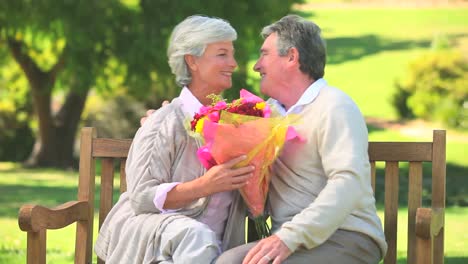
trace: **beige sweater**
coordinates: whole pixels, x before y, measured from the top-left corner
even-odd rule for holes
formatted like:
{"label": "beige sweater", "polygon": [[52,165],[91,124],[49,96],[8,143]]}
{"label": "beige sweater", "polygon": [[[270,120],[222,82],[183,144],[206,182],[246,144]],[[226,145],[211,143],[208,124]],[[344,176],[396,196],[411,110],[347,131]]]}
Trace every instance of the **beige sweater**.
{"label": "beige sweater", "polygon": [[313,248],[324,242],[338,229],[351,230],[369,235],[379,246],[384,256],[387,248],[380,220],[376,213],[375,201],[370,182],[370,166],[368,158],[368,135],[364,119],[355,103],[345,94],[339,90],[328,86],[324,86],[315,100],[303,108],[300,114],[302,119],[300,124],[296,126],[299,133],[306,138],[306,142],[293,141],[287,142],[278,160],[274,164],[269,196],[270,208],[273,230],[287,246],[290,250],[295,251],[298,247]]}

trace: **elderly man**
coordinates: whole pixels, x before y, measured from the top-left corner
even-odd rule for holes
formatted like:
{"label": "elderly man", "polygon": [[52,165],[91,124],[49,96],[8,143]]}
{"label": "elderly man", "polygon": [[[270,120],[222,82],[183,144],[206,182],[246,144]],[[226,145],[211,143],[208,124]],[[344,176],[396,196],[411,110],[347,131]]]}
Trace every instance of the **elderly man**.
{"label": "elderly man", "polygon": [[284,116],[292,113],[300,115],[302,120],[296,128],[301,135],[306,138],[305,142],[287,142],[281,154],[273,165],[270,189],[268,200],[273,236],[232,249],[224,253],[218,258],[217,263],[241,263],[245,264],[260,263],[364,263],[377,264],[385,254],[387,247],[379,218],[376,213],[375,201],[370,182],[370,167],[367,150],[368,142],[367,128],[362,114],[351,98],[341,91],[328,85],[323,78],[326,59],[326,48],[317,25],[298,16],[290,15],[264,28],[261,34],[265,39],[260,51],[261,55],[254,67],[261,77],[261,92],[271,97],[270,101]]}

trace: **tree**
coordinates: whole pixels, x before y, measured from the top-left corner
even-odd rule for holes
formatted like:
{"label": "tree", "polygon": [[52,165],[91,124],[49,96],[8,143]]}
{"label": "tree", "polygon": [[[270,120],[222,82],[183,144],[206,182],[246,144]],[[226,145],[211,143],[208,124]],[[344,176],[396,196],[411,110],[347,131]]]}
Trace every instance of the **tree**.
{"label": "tree", "polygon": [[[118,8],[112,1],[89,1],[85,3],[81,1],[28,1],[3,1],[0,8],[2,12],[0,19],[2,25],[1,36],[10,51],[12,56],[21,68],[28,81],[38,125],[38,135],[31,155],[28,161],[29,165],[68,167],[72,165],[74,139],[80,118],[88,93],[105,62],[112,54],[108,52],[111,48],[105,40],[110,39],[107,35],[112,16],[106,15],[106,11]],[[54,90],[62,88],[64,94],[64,101],[59,109],[52,109],[52,97]]]}
{"label": "tree", "polygon": [[[61,1],[47,0],[5,0],[0,2],[0,42],[7,47],[11,55],[18,64],[28,81],[34,112],[38,125],[36,142],[28,161],[29,165],[61,167],[70,167],[73,163],[73,146],[80,119],[89,91],[93,89],[99,91],[113,89],[116,85],[128,88],[128,93],[140,99],[151,100],[159,103],[162,97],[173,97],[177,90],[168,66],[166,55],[167,39],[173,27],[185,17],[192,14],[203,14],[225,18],[238,30],[239,38],[236,45],[239,70],[232,93],[245,86],[249,56],[258,49],[260,41],[259,35],[260,27],[288,13],[292,4],[301,0],[222,1],[142,0],[87,0],[79,1],[65,0]],[[52,105],[58,98],[62,98],[61,106]],[[122,80],[117,84],[111,82],[116,78]]]}

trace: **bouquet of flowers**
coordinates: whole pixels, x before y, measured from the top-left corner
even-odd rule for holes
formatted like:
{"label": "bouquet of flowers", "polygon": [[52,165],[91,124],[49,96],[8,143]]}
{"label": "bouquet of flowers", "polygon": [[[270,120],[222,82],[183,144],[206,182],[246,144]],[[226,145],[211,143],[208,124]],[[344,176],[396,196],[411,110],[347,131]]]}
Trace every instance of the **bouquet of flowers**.
{"label": "bouquet of flowers", "polygon": [[204,167],[208,169],[215,165],[220,164],[240,155],[247,155],[247,159],[236,165],[240,167],[250,164],[255,166],[254,175],[240,191],[243,198],[246,203],[253,218],[260,238],[270,236],[270,231],[266,223],[264,208],[270,181],[270,166],[279,153],[285,141],[299,137],[291,125],[293,121],[290,117],[271,117],[271,109],[262,99],[243,89],[240,92],[240,98],[235,100],[231,103],[227,103],[218,96],[211,95],[212,105],[202,107],[190,123],[191,129],[196,135],[201,135],[204,145],[198,149],[197,154]]}

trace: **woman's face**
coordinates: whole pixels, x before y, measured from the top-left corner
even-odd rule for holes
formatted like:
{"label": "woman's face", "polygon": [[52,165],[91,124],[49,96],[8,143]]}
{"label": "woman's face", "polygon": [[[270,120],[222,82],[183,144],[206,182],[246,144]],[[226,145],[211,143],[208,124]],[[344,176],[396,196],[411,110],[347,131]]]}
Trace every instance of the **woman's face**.
{"label": "woman's face", "polygon": [[232,86],[232,74],[237,65],[237,63],[234,57],[234,49],[232,41],[225,42],[217,42],[208,44],[203,55],[199,57],[193,56],[191,62],[189,62],[189,68],[191,69],[192,77],[192,83],[190,83],[210,90],[210,93],[218,94]]}

